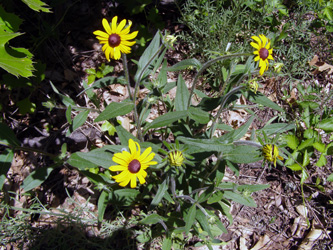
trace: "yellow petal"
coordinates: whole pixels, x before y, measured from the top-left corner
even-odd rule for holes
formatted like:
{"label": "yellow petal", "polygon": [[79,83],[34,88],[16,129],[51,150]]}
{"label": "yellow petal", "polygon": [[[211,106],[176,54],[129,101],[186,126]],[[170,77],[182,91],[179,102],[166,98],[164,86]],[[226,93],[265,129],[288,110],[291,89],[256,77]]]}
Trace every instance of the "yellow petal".
{"label": "yellow petal", "polygon": [[129,183],[130,179],[127,179],[121,182],[119,182],[119,185],[122,187],[124,187]]}
{"label": "yellow petal", "polygon": [[120,35],[124,35],[129,33],[130,29],[131,25],[132,27],[132,23],[129,19],[128,22],[128,26],[119,33]]}
{"label": "yellow petal", "polygon": [[271,56],[273,55],[270,55],[266,58],[268,59],[273,60],[275,59]]}
{"label": "yellow petal", "polygon": [[121,45],[128,46],[129,46],[129,47],[134,45],[136,42],[137,41],[130,41],[122,40],[121,43]]}
{"label": "yellow petal", "polygon": [[145,160],[148,155],[149,155],[152,150],[152,149],[153,148],[149,147],[146,149],[145,150],[142,154],[138,159],[140,162]]}
{"label": "yellow petal", "polygon": [[139,31],[135,31],[129,34],[121,34],[120,36],[122,40],[132,40],[137,36],[138,32]]}
{"label": "yellow petal", "polygon": [[120,34],[121,30],[125,27],[126,23],[126,19],[123,19],[119,24],[116,30],[116,33],[119,34]]}
{"label": "yellow petal", "polygon": [[140,175],[138,174],[137,176],[139,180],[140,184],[144,184],[146,181],[144,177],[142,176],[144,175]]}
{"label": "yellow petal", "polygon": [[132,175],[128,170],[124,170],[126,171],[123,171],[119,174],[115,176],[112,176],[117,182],[121,182],[127,179],[130,179],[131,174]]}
{"label": "yellow petal", "polygon": [[108,34],[108,35],[112,34],[111,31],[110,25],[108,21],[104,18],[103,17],[102,24],[105,30]]}
{"label": "yellow petal", "polygon": [[263,74],[265,70],[265,67],[261,67],[259,73],[260,75],[264,75]]}
{"label": "yellow petal", "polygon": [[132,174],[134,175],[131,175],[130,179],[131,181],[130,186],[131,188],[135,188],[137,185],[136,175]]}
{"label": "yellow petal", "polygon": [[251,36],[251,38],[257,42],[260,48],[261,48],[261,41],[259,37],[257,36]]}
{"label": "yellow petal", "polygon": [[110,56],[112,49],[110,46],[106,46],[105,55],[107,60],[110,61]]}
{"label": "yellow petal", "polygon": [[119,165],[113,165],[115,166],[111,166],[108,168],[112,171],[123,171],[129,168],[125,167],[127,166]]}
{"label": "yellow petal", "polygon": [[251,42],[250,45],[256,49],[259,50],[260,48],[258,44],[253,42]]}
{"label": "yellow petal", "polygon": [[266,47],[265,46],[267,42],[267,38],[262,34],[258,36],[261,38],[262,42],[262,47]]}
{"label": "yellow petal", "polygon": [[125,54],[129,54],[131,51],[130,47],[122,45],[121,43],[119,46],[121,52]]}
{"label": "yellow petal", "polygon": [[98,30],[92,33],[97,36],[102,37],[102,38],[107,40],[109,38],[109,34],[108,34],[105,32]]}
{"label": "yellow petal", "polygon": [[117,21],[118,17],[116,16],[114,17],[113,17],[111,25],[111,32],[112,34],[116,33],[117,27]]}

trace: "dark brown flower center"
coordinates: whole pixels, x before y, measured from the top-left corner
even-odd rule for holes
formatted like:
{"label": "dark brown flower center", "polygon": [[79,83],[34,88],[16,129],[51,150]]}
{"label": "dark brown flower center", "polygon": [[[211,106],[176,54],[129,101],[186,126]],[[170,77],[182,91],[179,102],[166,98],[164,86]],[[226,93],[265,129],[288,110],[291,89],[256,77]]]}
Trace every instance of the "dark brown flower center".
{"label": "dark brown flower center", "polygon": [[268,59],[267,58],[269,55],[269,51],[265,48],[261,48],[259,52],[259,55],[262,60]]}
{"label": "dark brown flower center", "polygon": [[115,47],[116,47],[120,44],[121,40],[120,36],[117,34],[111,34],[108,39],[109,45],[114,48]]}
{"label": "dark brown flower center", "polygon": [[134,174],[135,173],[139,172],[139,171],[141,167],[141,165],[139,161],[135,159],[131,161],[128,166],[128,170],[132,173]]}

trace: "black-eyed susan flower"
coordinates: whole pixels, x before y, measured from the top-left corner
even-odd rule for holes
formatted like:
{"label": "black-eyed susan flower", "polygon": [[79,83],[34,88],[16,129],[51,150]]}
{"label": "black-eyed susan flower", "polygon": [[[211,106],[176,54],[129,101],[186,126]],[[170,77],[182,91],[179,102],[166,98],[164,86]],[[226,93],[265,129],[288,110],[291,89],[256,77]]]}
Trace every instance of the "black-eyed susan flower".
{"label": "black-eyed susan flower", "polygon": [[275,167],[276,167],[276,163],[277,159],[283,160],[283,158],[279,155],[279,151],[277,146],[273,144],[267,144],[262,147],[262,152],[265,160],[270,161],[268,162],[273,162]]}
{"label": "black-eyed susan flower", "polygon": [[249,43],[256,49],[252,54],[257,55],[254,60],[259,62],[259,68],[260,66],[259,74],[262,75],[267,70],[269,65],[269,61],[267,60],[274,60],[272,55],[273,51],[273,50],[270,46],[270,40],[266,38],[263,34],[258,35],[260,36],[252,36],[251,38],[257,42],[253,42]]}
{"label": "black-eyed susan flower", "polygon": [[178,150],[174,150],[168,153],[168,160],[170,165],[172,166],[179,167],[183,165],[184,161],[184,156],[182,151]]}
{"label": "black-eyed susan flower", "polygon": [[132,22],[128,19],[128,25],[125,29],[126,19],[123,19],[118,25],[117,23],[118,17],[116,16],[112,18],[111,27],[109,23],[105,18],[101,21],[106,32],[98,30],[92,33],[97,36],[97,38],[101,44],[103,44],[102,50],[104,51],[107,60],[110,61],[110,58],[117,60],[121,58],[121,53],[128,54],[131,52],[131,47],[137,42],[133,41],[129,41],[134,39],[137,35],[139,31],[136,31],[129,33]]}
{"label": "black-eyed susan flower", "polygon": [[152,161],[156,153],[152,153],[152,148],[148,147],[141,155],[140,145],[136,142],[129,138],[129,147],[130,153],[125,150],[120,153],[115,153],[112,160],[120,165],[115,165],[108,168],[112,171],[120,171],[121,173],[113,177],[120,186],[125,187],[130,181],[130,187],[134,189],[137,185],[137,179],[139,180],[140,184],[144,184],[146,182],[145,179],[147,175],[146,169],[151,165],[157,164],[157,161]]}

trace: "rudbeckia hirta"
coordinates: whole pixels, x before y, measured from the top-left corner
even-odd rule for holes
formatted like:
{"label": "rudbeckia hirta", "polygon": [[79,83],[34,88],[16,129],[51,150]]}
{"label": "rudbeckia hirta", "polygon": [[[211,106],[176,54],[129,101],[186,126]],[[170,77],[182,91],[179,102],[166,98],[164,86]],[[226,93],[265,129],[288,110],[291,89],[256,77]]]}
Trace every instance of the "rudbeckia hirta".
{"label": "rudbeckia hirta", "polygon": [[131,47],[137,42],[133,41],[129,41],[134,39],[137,35],[139,31],[136,31],[129,33],[132,22],[128,19],[128,27],[124,28],[126,24],[126,19],[123,19],[118,25],[117,23],[118,17],[116,16],[112,18],[111,27],[109,23],[105,18],[101,21],[106,32],[98,30],[92,33],[97,36],[97,38],[101,44],[103,44],[102,50],[105,52],[106,59],[110,62],[110,58],[117,60],[121,58],[121,53],[128,54],[131,52]]}
{"label": "rudbeckia hirta", "polygon": [[254,60],[259,61],[259,65],[260,69],[259,74],[262,75],[267,70],[269,65],[269,61],[267,60],[274,60],[272,56],[273,50],[270,46],[270,40],[265,37],[265,36],[261,34],[258,36],[252,36],[251,38],[257,42],[258,43],[253,42],[249,43],[256,49],[252,54],[257,55]]}
{"label": "rudbeckia hirta", "polygon": [[173,166],[179,167],[183,165],[184,161],[184,157],[182,151],[176,150],[169,152],[168,156],[168,160],[170,165]]}
{"label": "rudbeckia hirta", "polygon": [[276,163],[277,159],[283,160],[283,158],[279,155],[279,151],[277,146],[273,144],[267,144],[262,147],[262,152],[265,160],[270,161],[268,162],[273,162],[275,167],[276,167]]}
{"label": "rudbeckia hirta", "polygon": [[153,148],[149,147],[141,154],[140,145],[136,142],[129,138],[129,147],[130,153],[125,150],[120,153],[115,153],[112,160],[116,163],[120,165],[115,165],[108,168],[112,171],[120,171],[121,173],[113,177],[120,186],[125,187],[130,181],[130,187],[134,189],[137,185],[137,178],[141,184],[145,184],[145,178],[147,175],[146,169],[151,165],[157,164],[157,161],[152,161],[156,153],[151,153],[152,149]]}

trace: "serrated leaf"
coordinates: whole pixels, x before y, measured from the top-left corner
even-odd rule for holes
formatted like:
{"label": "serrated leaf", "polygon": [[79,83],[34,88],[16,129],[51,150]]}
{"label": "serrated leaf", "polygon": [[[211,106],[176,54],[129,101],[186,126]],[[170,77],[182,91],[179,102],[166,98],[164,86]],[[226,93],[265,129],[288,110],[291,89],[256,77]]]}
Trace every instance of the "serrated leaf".
{"label": "serrated leaf", "polygon": [[25,178],[21,186],[22,190],[23,188],[25,193],[37,187],[43,183],[49,176],[55,167],[56,166],[48,166],[50,167],[45,167],[37,169],[31,173],[28,177]]}
{"label": "serrated leaf", "polygon": [[294,135],[290,134],[291,135],[286,135],[285,140],[286,138],[286,142],[288,146],[289,147],[293,150],[296,150],[299,144],[299,142],[298,138]]}
{"label": "serrated leaf", "polygon": [[331,118],[324,119],[318,123],[316,127],[323,130],[327,133],[333,132],[333,117],[329,117]]}
{"label": "serrated leaf", "polygon": [[324,154],[321,154],[318,160],[315,165],[319,167],[325,166],[327,164],[327,160]]}
{"label": "serrated leaf", "polygon": [[171,250],[172,245],[172,241],[171,238],[167,237],[163,240],[162,249],[163,250]]}
{"label": "serrated leaf", "polygon": [[22,2],[23,2],[27,5],[33,10],[38,12],[40,11],[50,13],[51,11],[47,4],[39,0],[22,0]]}
{"label": "serrated leaf", "polygon": [[3,185],[6,179],[7,173],[11,166],[12,161],[14,156],[14,151],[6,147],[0,155],[0,190],[2,190]]}
{"label": "serrated leaf", "polygon": [[132,111],[134,107],[132,102],[128,101],[124,101],[119,103],[117,102],[113,102],[108,105],[105,109],[95,120],[95,122],[103,121],[106,120],[117,117],[118,116],[125,115]]}
{"label": "serrated leaf", "polygon": [[302,170],[302,168],[299,164],[295,163],[289,166],[287,166],[288,168],[294,171],[298,171]]}
{"label": "serrated leaf", "polygon": [[308,147],[312,147],[314,142],[314,138],[310,138],[312,139],[308,139],[304,141],[302,141],[298,148],[298,150],[302,150],[307,148]]}
{"label": "serrated leaf", "polygon": [[325,144],[320,142],[314,142],[313,145],[313,147],[317,150],[322,153],[325,153],[326,149],[325,151]]}

